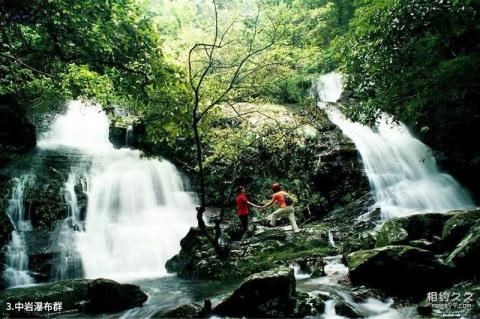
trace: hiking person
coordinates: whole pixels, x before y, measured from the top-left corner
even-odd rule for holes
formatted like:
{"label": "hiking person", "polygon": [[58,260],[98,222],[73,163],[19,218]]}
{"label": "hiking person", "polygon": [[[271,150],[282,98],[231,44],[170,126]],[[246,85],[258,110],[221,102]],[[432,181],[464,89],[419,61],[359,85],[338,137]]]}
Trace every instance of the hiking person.
{"label": "hiking person", "polygon": [[245,187],[243,186],[238,186],[237,191],[237,195],[235,199],[237,208],[237,212],[236,212],[239,218],[243,233],[245,233],[248,229],[249,208],[250,206],[258,208],[261,208],[261,206],[251,203],[248,199],[245,192]]}
{"label": "hiking person", "polygon": [[279,217],[287,215],[292,226],[292,229],[294,233],[298,232],[299,230],[298,226],[297,226],[294,212],[293,201],[290,196],[284,190],[283,192],[279,183],[273,183],[271,187],[274,193],[270,202],[261,207],[265,208],[274,204],[274,203],[279,204],[280,208],[271,214],[271,226],[274,227],[276,226],[276,222]]}

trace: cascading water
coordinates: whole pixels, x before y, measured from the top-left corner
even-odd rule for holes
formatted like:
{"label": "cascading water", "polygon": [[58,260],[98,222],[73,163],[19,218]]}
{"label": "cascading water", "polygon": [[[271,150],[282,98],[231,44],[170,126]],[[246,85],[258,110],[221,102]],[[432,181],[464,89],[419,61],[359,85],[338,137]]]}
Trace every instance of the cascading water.
{"label": "cascading water", "polygon": [[[195,222],[194,200],[191,195],[184,190],[182,178],[175,166],[165,160],[160,161],[142,158],[141,152],[129,149],[114,149],[108,138],[109,123],[106,114],[97,107],[76,102],[69,103],[67,112],[56,119],[51,129],[39,143],[40,148],[54,149],[67,147],[76,148],[90,159],[87,188],[88,202],[84,231],[80,228],[73,235],[76,250],[80,256],[85,278],[106,277],[122,281],[140,278],[161,276],[167,273],[164,266],[167,259],[179,251],[179,241]],[[79,218],[74,195],[75,178],[69,176],[66,186],[66,198],[70,208],[72,221]],[[59,277],[63,276],[60,271]]]}
{"label": "cascading water", "polygon": [[125,139],[125,145],[128,146],[132,146],[133,134],[133,126],[131,125],[129,125],[126,130]]}
{"label": "cascading water", "polygon": [[69,174],[64,186],[64,198],[68,208],[68,216],[62,221],[57,223],[56,227],[52,235],[52,251],[56,252],[54,258],[51,274],[51,278],[55,281],[72,278],[82,277],[84,272],[81,261],[81,257],[75,245],[75,232],[84,230],[83,224],[80,217],[80,209],[75,188],[78,183],[82,186],[81,192],[86,192],[86,184],[78,181],[85,172],[81,166],[73,169]]}
{"label": "cascading water", "polygon": [[7,287],[12,287],[33,284],[35,280],[29,275],[28,268],[28,261],[27,248],[25,243],[24,232],[32,228],[28,220],[25,220],[24,194],[26,186],[31,182],[34,176],[27,174],[13,180],[14,186],[13,186],[11,198],[9,201],[9,205],[6,210],[7,215],[9,216],[14,226],[14,230],[12,232],[12,238],[10,242],[6,247],[6,251],[5,255],[6,259],[6,268],[3,273],[3,277]]}
{"label": "cascading water", "polygon": [[335,73],[319,76],[314,86],[315,92],[320,101],[319,105],[325,109],[331,121],[339,127],[355,144],[360,154],[376,200],[376,206],[381,207],[383,219],[425,212],[439,212],[457,209],[464,209],[473,208],[474,204],[468,193],[464,190],[454,178],[447,174],[440,172],[430,149],[420,141],[411,135],[407,127],[401,123],[395,123],[390,116],[384,113],[378,121],[378,125],[375,129],[349,120],[334,105],[328,105],[328,102],[335,102],[340,98],[342,91],[342,76]]}

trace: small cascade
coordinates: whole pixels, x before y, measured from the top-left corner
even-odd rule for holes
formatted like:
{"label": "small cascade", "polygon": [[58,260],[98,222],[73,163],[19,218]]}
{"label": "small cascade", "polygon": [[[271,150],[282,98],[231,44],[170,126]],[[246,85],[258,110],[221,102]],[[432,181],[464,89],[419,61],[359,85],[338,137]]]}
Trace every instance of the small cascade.
{"label": "small cascade", "polygon": [[72,169],[68,176],[67,180],[64,186],[64,199],[67,204],[68,208],[67,220],[72,228],[77,231],[83,231],[84,229],[83,223],[81,219],[81,210],[79,206],[77,195],[77,187],[79,192],[85,195],[88,191],[88,175],[85,167],[78,166]]}
{"label": "small cascade", "polygon": [[355,144],[361,156],[376,202],[376,206],[381,208],[383,218],[385,219],[425,212],[442,212],[455,209],[466,209],[474,207],[474,203],[466,190],[450,175],[440,172],[430,149],[412,135],[404,124],[394,122],[391,116],[384,114],[379,118],[377,127],[373,128],[348,120],[337,107],[328,103],[335,102],[340,98],[342,91],[342,76],[333,72],[319,77],[316,82],[316,95],[320,98],[319,106],[325,108],[330,120],[340,128]]}
{"label": "small cascade", "polygon": [[82,183],[82,172],[79,167],[70,172],[64,186],[64,198],[68,207],[68,216],[62,221],[57,223],[56,227],[52,235],[52,249],[55,253],[51,276],[52,281],[83,277],[83,270],[81,257],[76,247],[75,240],[75,232],[84,230],[83,224],[80,218],[80,209],[75,188],[78,184],[82,186],[81,192],[86,192],[86,183]]}
{"label": "small cascade", "polygon": [[[65,199],[69,207],[69,215],[65,221],[57,226],[53,240],[54,250],[58,252],[53,274],[56,279],[76,277],[81,273],[88,278],[105,277],[121,281],[162,276],[166,274],[165,262],[180,249],[179,242],[191,226],[196,223],[194,197],[186,191],[181,175],[171,163],[165,160],[145,159],[140,151],[127,148],[115,149],[108,139],[109,133],[109,123],[106,114],[97,106],[83,104],[77,101],[69,103],[67,112],[56,119],[51,130],[44,135],[39,142],[40,148],[51,150],[75,149],[88,160],[88,168],[83,172],[73,169],[69,175],[65,185]],[[81,180],[85,180],[85,190],[88,200],[85,219],[82,221],[78,200],[78,185]],[[133,128],[127,130],[126,142],[131,143]],[[81,268],[76,262],[81,259]]]}
{"label": "small cascade", "polygon": [[28,269],[28,261],[27,248],[25,242],[24,232],[31,230],[31,225],[29,221],[25,219],[24,194],[26,186],[33,181],[34,175],[27,174],[17,178],[12,179],[14,184],[11,197],[9,201],[9,205],[6,210],[7,215],[9,216],[14,226],[14,230],[11,234],[12,238],[10,242],[6,247],[6,251],[5,255],[6,259],[6,267],[3,273],[3,277],[7,287],[14,287],[32,284],[36,281],[30,276]]}
{"label": "small cascade", "polygon": [[330,246],[334,247],[335,248],[336,246],[333,235],[333,234],[329,229],[328,234],[328,238]]}
{"label": "small cascade", "polygon": [[52,240],[52,249],[55,253],[51,273],[50,281],[55,281],[74,278],[80,278],[84,275],[80,253],[76,250],[75,239],[75,231],[71,226],[69,220],[65,218],[65,220],[58,222],[51,238]]}
{"label": "small cascade", "polygon": [[131,125],[129,125],[126,130],[125,141],[125,146],[129,147],[132,146],[133,138],[133,126]]}
{"label": "small cascade", "polygon": [[306,292],[312,295],[321,295],[327,297],[323,313],[319,317],[325,319],[344,319],[348,318],[337,313],[337,307],[343,308],[347,306],[359,313],[362,318],[389,319],[393,319],[414,318],[413,314],[417,312],[414,307],[406,307],[399,309],[395,309],[393,299],[389,298],[381,300],[371,297],[369,297],[361,301],[355,300],[352,295],[351,288],[343,284],[348,281],[348,267],[341,263],[342,255],[324,257],[323,259],[326,264],[324,267],[325,276],[313,278],[307,276],[297,277],[297,286]]}

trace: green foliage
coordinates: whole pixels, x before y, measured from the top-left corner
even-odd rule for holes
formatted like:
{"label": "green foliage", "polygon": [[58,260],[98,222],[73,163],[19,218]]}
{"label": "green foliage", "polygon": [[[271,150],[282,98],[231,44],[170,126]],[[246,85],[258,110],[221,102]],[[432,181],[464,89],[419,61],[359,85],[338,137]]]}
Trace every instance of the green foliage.
{"label": "green foliage", "polygon": [[61,76],[62,91],[66,92],[71,98],[79,98],[88,101],[98,102],[105,106],[108,102],[113,92],[113,85],[107,75],[100,75],[97,73],[89,70],[88,66],[83,65],[79,66],[72,64],[67,67],[66,73]]}
{"label": "green foliage", "polygon": [[[297,205],[298,216],[303,219],[323,211],[326,200],[318,190],[314,180],[316,160],[317,144],[316,138],[306,135],[304,131],[306,123],[300,115],[287,115],[285,110],[278,106],[269,106],[259,107],[258,112],[247,105],[239,105],[237,110],[243,113],[252,113],[258,115],[239,117],[223,113],[221,118],[224,122],[221,127],[218,123],[207,144],[205,165],[206,185],[209,192],[209,205],[231,207],[237,186],[242,185],[247,186],[247,192],[254,202],[263,203],[270,199],[271,195],[270,185],[274,182],[279,182],[283,187],[298,198]],[[274,119],[283,118],[281,122]]]}
{"label": "green foliage", "polygon": [[[165,62],[161,49],[161,41],[153,25],[153,20],[147,16],[143,2],[135,0],[87,1],[50,0],[46,1],[3,1],[0,10],[1,44],[0,49],[0,96],[9,93],[14,94],[26,105],[34,105],[26,111],[49,110],[53,106],[66,100],[80,98],[107,105],[114,104],[128,105],[134,111],[140,113],[142,107],[165,109],[183,99],[181,77],[178,70]],[[165,118],[164,113],[155,115]]]}
{"label": "green foliage", "polygon": [[420,136],[431,146],[444,152],[450,159],[452,171],[462,171],[461,166],[480,177],[480,167],[475,162],[475,158],[480,150],[471,134],[480,124],[478,113],[478,101],[480,97],[480,55],[478,51],[479,31],[478,15],[480,7],[480,1],[422,0],[411,1],[397,0],[358,0],[356,4],[355,16],[350,25],[348,32],[335,40],[335,46],[340,53],[337,57],[341,60],[347,79],[348,93],[360,101],[349,108],[349,115],[354,119],[370,123],[374,122],[380,111],[389,112],[415,129]]}

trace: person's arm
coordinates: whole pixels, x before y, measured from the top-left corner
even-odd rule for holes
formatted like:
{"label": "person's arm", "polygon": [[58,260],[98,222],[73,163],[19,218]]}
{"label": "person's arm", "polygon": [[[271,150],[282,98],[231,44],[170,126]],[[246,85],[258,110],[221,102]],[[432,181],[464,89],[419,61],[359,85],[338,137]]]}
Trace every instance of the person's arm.
{"label": "person's arm", "polygon": [[273,198],[270,202],[260,207],[261,208],[265,208],[271,206],[274,202]]}
{"label": "person's arm", "polygon": [[257,208],[262,208],[262,206],[258,205],[255,204],[249,201],[247,201],[247,204],[250,206]]}

